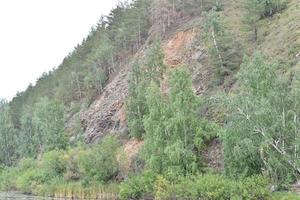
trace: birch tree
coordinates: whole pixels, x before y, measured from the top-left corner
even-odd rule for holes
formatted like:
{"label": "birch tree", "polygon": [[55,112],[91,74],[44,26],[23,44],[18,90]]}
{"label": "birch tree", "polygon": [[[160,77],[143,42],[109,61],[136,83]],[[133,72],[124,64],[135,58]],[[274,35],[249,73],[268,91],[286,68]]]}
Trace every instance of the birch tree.
{"label": "birch tree", "polygon": [[289,90],[288,81],[278,79],[276,72],[276,66],[267,63],[261,55],[255,54],[253,58],[246,58],[242,66],[238,78],[240,89],[228,105],[230,109],[230,114],[228,120],[226,133],[222,135],[225,155],[226,174],[233,176],[249,176],[260,173],[264,173],[270,177],[275,185],[279,186],[287,181],[293,181],[300,172],[299,159],[299,146],[300,138],[299,133],[300,125],[298,117],[300,113],[299,106],[300,95],[299,84],[299,75],[295,76],[293,83],[293,90]]}

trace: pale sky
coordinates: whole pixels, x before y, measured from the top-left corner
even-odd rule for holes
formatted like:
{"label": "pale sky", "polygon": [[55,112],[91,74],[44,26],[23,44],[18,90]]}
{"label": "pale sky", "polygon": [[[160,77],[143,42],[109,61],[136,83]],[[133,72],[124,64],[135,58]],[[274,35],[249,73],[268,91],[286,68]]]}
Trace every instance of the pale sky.
{"label": "pale sky", "polygon": [[24,0],[0,0],[0,98],[5,98],[9,100],[19,91],[25,90],[30,82],[34,84],[36,80],[43,73],[59,65],[67,54],[72,51],[74,47],[86,37],[92,26],[96,24],[102,14],[108,14],[111,9],[117,4],[118,0]]}

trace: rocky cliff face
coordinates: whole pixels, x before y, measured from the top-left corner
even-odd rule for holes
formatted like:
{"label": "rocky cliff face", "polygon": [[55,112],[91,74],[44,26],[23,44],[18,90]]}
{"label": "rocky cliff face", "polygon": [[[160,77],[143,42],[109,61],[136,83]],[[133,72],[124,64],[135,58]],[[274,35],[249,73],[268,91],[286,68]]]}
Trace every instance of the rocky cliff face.
{"label": "rocky cliff face", "polygon": [[97,140],[102,138],[105,134],[109,133],[114,132],[126,131],[125,100],[128,93],[127,80],[127,76],[129,69],[129,65],[125,65],[119,72],[115,77],[111,79],[104,89],[103,93],[97,98],[85,112],[81,113],[81,119],[82,125],[85,131],[85,138],[87,143],[91,143]]}
{"label": "rocky cliff face", "polygon": [[[85,138],[87,143],[92,143],[100,139],[107,134],[111,133],[122,134],[127,132],[126,117],[126,108],[125,103],[128,92],[127,77],[128,73],[130,70],[131,64],[129,63],[123,67],[115,76],[111,78],[109,82],[104,89],[103,93],[96,99],[86,111],[81,113],[81,119],[82,125],[85,131]],[[191,57],[196,55],[192,55],[192,47],[196,34],[194,27],[190,27],[185,30],[176,32],[163,41],[163,47],[165,54],[165,63],[169,69],[187,65]],[[132,60],[143,58],[144,48],[143,47]],[[164,80],[162,84],[162,91],[164,92],[168,91],[167,80]]]}

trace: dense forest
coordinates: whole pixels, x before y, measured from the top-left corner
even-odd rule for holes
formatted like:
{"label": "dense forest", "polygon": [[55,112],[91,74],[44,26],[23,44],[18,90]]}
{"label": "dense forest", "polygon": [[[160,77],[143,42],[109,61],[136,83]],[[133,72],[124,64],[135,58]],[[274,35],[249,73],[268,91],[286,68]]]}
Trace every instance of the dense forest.
{"label": "dense forest", "polygon": [[[300,73],[300,3],[296,0],[134,0],[121,2],[106,16],[102,16],[86,38],[64,59],[60,66],[42,75],[34,85],[29,85],[26,90],[17,94],[10,102],[0,99],[0,190],[55,197],[68,197],[76,199],[155,199],[159,200],[176,199],[227,200],[298,199],[300,167],[299,158],[300,146]],[[111,110],[107,111],[104,107],[119,97],[121,89],[127,98],[111,103]],[[126,119],[111,120],[123,110]],[[103,116],[99,112],[106,113],[101,121],[96,121]],[[126,80],[123,87],[123,74]]]}

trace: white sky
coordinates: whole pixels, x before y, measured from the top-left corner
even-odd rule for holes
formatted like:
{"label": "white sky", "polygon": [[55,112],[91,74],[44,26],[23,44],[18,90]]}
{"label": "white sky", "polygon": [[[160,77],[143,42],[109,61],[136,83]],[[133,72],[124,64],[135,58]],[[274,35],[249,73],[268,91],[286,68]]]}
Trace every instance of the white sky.
{"label": "white sky", "polygon": [[37,78],[44,72],[58,66],[66,55],[79,43],[86,37],[89,32],[91,27],[96,24],[102,14],[108,14],[111,9],[117,4],[118,0],[24,0],[0,0],[0,98],[5,98],[9,100],[19,91],[25,90],[30,82],[34,84]]}

